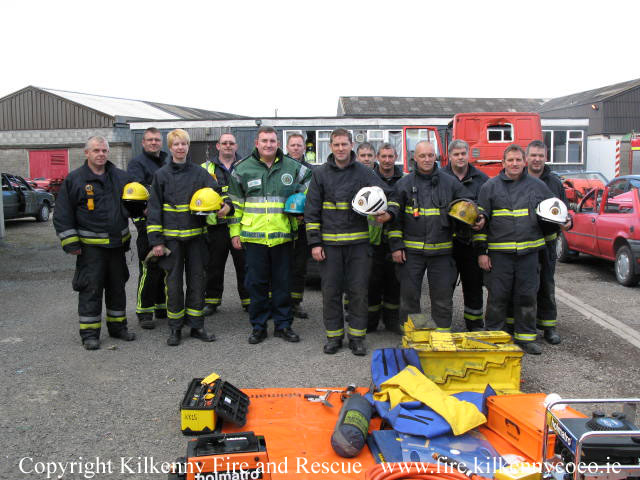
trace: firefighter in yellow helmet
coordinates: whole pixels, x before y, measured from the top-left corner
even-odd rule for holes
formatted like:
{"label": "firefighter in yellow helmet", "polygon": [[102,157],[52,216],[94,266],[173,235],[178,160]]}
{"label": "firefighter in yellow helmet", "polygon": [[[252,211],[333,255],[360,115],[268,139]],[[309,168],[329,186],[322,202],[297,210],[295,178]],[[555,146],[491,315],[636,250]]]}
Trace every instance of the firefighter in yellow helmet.
{"label": "firefighter in yellow helmet", "polygon": [[[136,243],[139,270],[136,305],[136,313],[140,326],[144,329],[155,329],[154,314],[156,319],[163,319],[167,317],[166,310],[166,297],[164,277],[164,273],[155,262],[144,262],[151,249],[146,230],[146,211],[135,211],[131,218],[138,232]],[[168,153],[162,150],[163,144],[163,135],[156,127],[149,127],[143,132],[141,144],[142,152],[131,160],[127,166],[127,170],[133,181],[150,191],[154,173],[168,162]]]}
{"label": "firefighter in yellow helmet", "polygon": [[[168,145],[173,157],[171,163],[159,169],[154,177],[149,205],[147,229],[154,256],[164,256],[166,246],[171,253],[158,262],[166,272],[167,298],[167,313],[171,332],[166,344],[173,346],[179,345],[182,337],[182,327],[185,323],[191,327],[190,336],[206,342],[215,341],[215,335],[207,333],[204,327],[204,293],[205,285],[204,262],[206,255],[204,236],[206,215],[218,208],[217,215],[223,217],[233,210],[231,202],[225,197],[216,181],[201,167],[187,160],[190,140],[187,131],[178,129],[168,133]],[[186,297],[183,289],[183,277],[186,271]],[[224,201],[221,208],[220,196]]]}
{"label": "firefighter in yellow helmet", "polygon": [[479,331],[484,329],[483,310],[483,273],[477,262],[477,256],[472,244],[473,236],[479,233],[472,230],[473,222],[469,223],[471,218],[478,213],[476,204],[469,205],[469,201],[476,202],[481,187],[489,178],[485,173],[479,170],[469,163],[469,146],[464,140],[453,140],[448,147],[449,162],[441,171],[450,175],[458,182],[466,187],[470,197],[452,204],[449,215],[456,220],[452,220],[454,233],[453,238],[453,254],[462,287],[465,325],[468,331]]}

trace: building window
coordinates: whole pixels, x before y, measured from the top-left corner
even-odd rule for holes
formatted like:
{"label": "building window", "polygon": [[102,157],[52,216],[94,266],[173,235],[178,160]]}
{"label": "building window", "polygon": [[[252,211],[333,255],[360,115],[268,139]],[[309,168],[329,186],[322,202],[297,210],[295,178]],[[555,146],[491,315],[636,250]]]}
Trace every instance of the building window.
{"label": "building window", "polygon": [[396,165],[400,165],[400,166],[404,165],[403,151],[402,140],[402,130],[397,131],[393,131],[388,131],[388,142],[393,145],[395,149],[397,154]]}
{"label": "building window", "polygon": [[513,142],[513,125],[509,124],[505,124],[503,125],[489,125],[487,128],[487,140],[489,143],[506,142]]}
{"label": "building window", "polygon": [[576,163],[580,164],[583,163],[583,131],[579,130],[568,130],[567,147],[567,163]]}
{"label": "building window", "polygon": [[317,130],[316,133],[316,163],[319,164],[325,163],[328,156],[331,152],[330,147],[330,138],[331,130]]}
{"label": "building window", "polygon": [[543,139],[548,151],[548,162],[555,164],[580,164],[584,163],[584,132],[581,130],[543,130]]}

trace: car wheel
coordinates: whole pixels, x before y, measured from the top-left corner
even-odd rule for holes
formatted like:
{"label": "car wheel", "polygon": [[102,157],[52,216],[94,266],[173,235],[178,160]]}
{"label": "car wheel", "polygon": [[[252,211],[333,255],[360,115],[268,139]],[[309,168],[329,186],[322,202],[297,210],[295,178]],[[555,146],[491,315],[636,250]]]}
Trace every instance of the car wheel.
{"label": "car wheel", "polygon": [[556,250],[557,260],[564,263],[567,263],[577,258],[579,254],[578,252],[569,249],[567,240],[564,234],[560,232],[556,240]]}
{"label": "car wheel", "polygon": [[635,274],[635,259],[628,245],[624,245],[620,246],[616,252],[615,267],[615,272],[617,280],[619,283],[625,286],[634,286],[640,281],[640,275]]}
{"label": "car wheel", "polygon": [[43,203],[40,207],[36,215],[36,221],[40,222],[44,222],[48,221],[50,214],[50,208],[48,203],[47,202],[43,202]]}

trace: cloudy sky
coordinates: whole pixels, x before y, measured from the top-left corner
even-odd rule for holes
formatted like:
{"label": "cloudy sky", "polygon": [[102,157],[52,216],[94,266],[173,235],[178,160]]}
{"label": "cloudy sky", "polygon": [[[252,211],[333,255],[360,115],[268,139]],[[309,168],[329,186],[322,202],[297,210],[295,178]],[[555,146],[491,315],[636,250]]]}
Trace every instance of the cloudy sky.
{"label": "cloudy sky", "polygon": [[512,1],[327,0],[315,1],[138,1],[19,1],[3,3],[1,97],[29,85],[109,96],[162,102],[253,116],[289,116],[334,116],[340,95],[552,98],[640,77],[638,2],[611,0],[604,2],[562,0]]}

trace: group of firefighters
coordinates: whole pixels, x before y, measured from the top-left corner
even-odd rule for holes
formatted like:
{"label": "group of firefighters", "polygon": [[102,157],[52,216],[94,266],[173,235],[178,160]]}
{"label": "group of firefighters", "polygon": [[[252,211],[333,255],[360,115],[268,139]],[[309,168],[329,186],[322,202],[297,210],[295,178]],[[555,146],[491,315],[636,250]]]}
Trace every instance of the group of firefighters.
{"label": "group of firefighters", "polygon": [[[312,256],[320,268],[326,355],[340,351],[345,335],[353,355],[366,355],[365,336],[383,322],[386,329],[401,334],[408,314],[420,312],[422,281],[427,274],[432,320],[440,331],[451,330],[454,292],[458,276],[462,284],[466,329],[508,330],[526,353],[540,354],[536,328],[542,329],[545,340],[552,344],[560,343],[554,294],[555,240],[559,229],[571,229],[571,218],[553,223],[541,208],[550,199],[566,201],[561,182],[546,166],[546,145],[536,140],[524,149],[514,144],[505,148],[502,172],[492,180],[468,163],[469,146],[458,139],[449,144],[449,164],[439,168],[433,143],[422,141],[415,146],[413,172],[403,175],[394,146],[385,142],[377,149],[363,142],[354,153],[351,132],[340,128],[330,133],[330,154],[323,165],[313,166],[305,161],[305,138],[299,133],[288,135],[286,155],[279,146],[277,131],[270,126],[259,127],[252,154],[241,160],[234,135],[224,132],[216,142],[217,156],[199,165],[188,160],[190,138],[186,130],[172,130],[167,137],[170,156],[162,150],[162,133],[155,128],[146,129],[142,138],[143,152],[129,162],[126,173],[108,161],[109,145],[104,137],[90,137],[85,147],[86,164],[68,174],[61,188],[54,214],[54,225],[65,252],[76,255],[76,269],[72,285],[79,294],[80,337],[86,350],[99,349],[103,291],[108,335],[130,342],[136,336],[127,329],[125,284],[129,277],[125,256],[130,240],[129,217],[136,227],[139,267],[136,312],[141,328],[153,330],[157,318],[167,318],[170,330],[167,345],[180,345],[183,325],[190,326],[190,336],[208,342],[216,338],[204,328],[204,317],[215,313],[222,300],[226,259],[232,254],[240,301],[249,314],[252,330],[247,342],[257,344],[267,338],[267,320],[274,320],[273,335],[291,343],[301,340],[292,328],[293,317],[308,318],[302,304],[307,260]],[[483,318],[483,284],[489,290],[486,311]]]}

